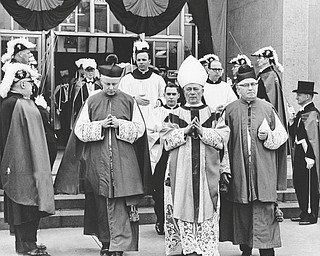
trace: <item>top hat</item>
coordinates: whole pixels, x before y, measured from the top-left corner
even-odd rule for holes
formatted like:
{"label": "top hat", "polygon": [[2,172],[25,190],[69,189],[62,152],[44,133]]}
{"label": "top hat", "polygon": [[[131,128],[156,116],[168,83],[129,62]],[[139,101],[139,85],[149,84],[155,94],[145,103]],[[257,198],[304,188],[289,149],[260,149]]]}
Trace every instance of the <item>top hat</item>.
{"label": "top hat", "polygon": [[314,82],[308,81],[298,81],[298,88],[292,91],[292,92],[308,94],[318,94],[318,93],[314,91]]}

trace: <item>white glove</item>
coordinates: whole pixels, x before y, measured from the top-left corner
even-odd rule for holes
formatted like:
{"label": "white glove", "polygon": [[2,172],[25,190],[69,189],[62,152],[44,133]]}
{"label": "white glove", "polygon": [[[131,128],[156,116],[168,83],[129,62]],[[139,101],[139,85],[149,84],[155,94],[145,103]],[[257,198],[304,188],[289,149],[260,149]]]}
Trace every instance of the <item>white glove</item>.
{"label": "white glove", "polygon": [[307,164],[306,165],[307,169],[311,169],[313,166],[315,162],[313,159],[306,157],[305,156],[305,160]]}
{"label": "white glove", "polygon": [[45,109],[47,109],[48,106],[47,103],[44,98],[43,95],[38,95],[35,99],[35,104],[39,106],[41,106]]}
{"label": "white glove", "polygon": [[288,117],[290,121],[294,121],[293,120],[295,117],[295,111],[292,105],[289,105],[288,108],[287,112],[288,110]]}

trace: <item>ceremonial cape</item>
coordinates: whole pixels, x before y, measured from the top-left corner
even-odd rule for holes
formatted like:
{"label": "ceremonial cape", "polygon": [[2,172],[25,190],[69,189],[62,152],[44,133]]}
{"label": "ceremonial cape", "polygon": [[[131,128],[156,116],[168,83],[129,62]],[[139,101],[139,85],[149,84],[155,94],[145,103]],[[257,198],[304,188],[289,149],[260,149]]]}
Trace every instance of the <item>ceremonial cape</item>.
{"label": "ceremonial cape", "polygon": [[16,203],[23,205],[34,206],[38,206],[38,210],[54,215],[55,210],[53,188],[50,163],[45,133],[40,113],[38,109],[32,100],[25,99],[19,94],[12,94],[2,102],[1,107],[0,125],[1,133],[0,143],[1,149],[1,179],[4,191],[9,198]]}

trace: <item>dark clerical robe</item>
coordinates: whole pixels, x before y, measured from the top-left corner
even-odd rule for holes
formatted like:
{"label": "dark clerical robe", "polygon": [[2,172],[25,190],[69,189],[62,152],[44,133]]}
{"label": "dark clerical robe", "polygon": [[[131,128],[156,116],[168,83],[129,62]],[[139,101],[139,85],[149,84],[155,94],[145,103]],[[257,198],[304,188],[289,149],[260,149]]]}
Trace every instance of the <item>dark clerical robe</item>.
{"label": "dark clerical robe", "polygon": [[0,133],[1,179],[2,187],[5,193],[5,221],[11,225],[18,225],[38,219],[41,217],[54,214],[55,210],[53,188],[49,156],[44,129],[40,112],[32,100],[26,99],[20,94],[10,92],[1,104],[0,113]]}
{"label": "dark clerical robe", "polygon": [[[249,103],[240,98],[226,107],[225,117],[226,123],[230,128],[230,136],[228,148],[232,178],[226,198],[228,201],[221,201],[220,227],[220,241],[231,241],[235,244],[245,244],[252,248],[267,249],[281,246],[279,225],[274,216],[274,204],[277,199],[277,187],[282,188],[286,188],[286,179],[281,178],[286,176],[286,169],[280,168],[277,164],[277,158],[278,148],[286,142],[288,136],[285,129],[271,104],[261,99],[256,99]],[[268,130],[268,135],[267,139],[263,141],[258,138],[259,129]]]}
{"label": "dark clerical robe", "polygon": [[[120,91],[109,97],[103,90],[94,95],[90,96],[81,111],[71,136],[75,135],[77,139],[69,139],[68,144],[73,141],[81,149],[74,149],[79,156],[84,173],[84,188],[86,196],[85,219],[85,234],[96,234],[100,241],[110,244],[110,251],[138,250],[138,223],[130,224],[127,206],[136,204],[135,196],[143,195],[147,190],[145,181],[151,176],[149,155],[145,156],[142,146],[138,155],[134,145],[140,137],[145,136],[145,125],[137,104],[132,97]],[[76,187],[74,177],[78,182],[78,174],[69,163],[62,161],[55,184],[56,191],[60,193],[73,193]],[[119,129],[103,128],[101,122],[110,114],[114,116],[119,120]],[[143,169],[139,162],[139,155],[145,157],[149,164],[149,169]],[[64,168],[64,164],[72,168]],[[67,176],[69,180],[65,180]]]}
{"label": "dark clerical robe", "polygon": [[[181,107],[173,111],[165,121],[161,134],[165,149],[170,151],[168,162],[167,172],[170,178],[171,189],[166,189],[166,245],[166,253],[181,252],[178,248],[181,246],[184,254],[195,252],[198,254],[211,256],[218,255],[218,219],[217,206],[220,172],[229,172],[227,154],[223,149],[229,139],[229,129],[220,118],[218,121],[214,112],[206,105],[201,105],[197,107]],[[195,132],[190,136],[184,136],[184,128],[197,116],[203,128],[203,133],[201,137]]]}
{"label": "dark clerical robe", "polygon": [[[280,119],[287,131],[287,125],[286,114],[284,93],[281,81],[279,76],[272,66],[270,66],[258,72],[258,93],[257,97],[261,99],[265,99],[267,101],[271,103],[277,112]],[[287,158],[289,146],[285,143],[286,144],[281,145],[277,152],[277,165],[282,169],[287,169]],[[280,179],[286,178],[285,176]]]}

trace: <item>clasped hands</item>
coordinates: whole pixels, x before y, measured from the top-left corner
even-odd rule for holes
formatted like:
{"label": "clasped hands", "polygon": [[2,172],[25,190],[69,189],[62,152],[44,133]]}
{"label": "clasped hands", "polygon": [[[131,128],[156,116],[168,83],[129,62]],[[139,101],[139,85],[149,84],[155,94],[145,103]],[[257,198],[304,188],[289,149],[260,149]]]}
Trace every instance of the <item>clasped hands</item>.
{"label": "clasped hands", "polygon": [[119,127],[119,120],[114,116],[110,114],[109,114],[104,120],[103,119],[101,124],[103,128],[115,128],[115,129]]}
{"label": "clasped hands", "polygon": [[201,136],[203,135],[203,129],[198,118],[199,117],[195,117],[188,126],[184,128],[184,134],[187,135],[192,136],[192,134],[196,131],[197,134]]}

